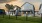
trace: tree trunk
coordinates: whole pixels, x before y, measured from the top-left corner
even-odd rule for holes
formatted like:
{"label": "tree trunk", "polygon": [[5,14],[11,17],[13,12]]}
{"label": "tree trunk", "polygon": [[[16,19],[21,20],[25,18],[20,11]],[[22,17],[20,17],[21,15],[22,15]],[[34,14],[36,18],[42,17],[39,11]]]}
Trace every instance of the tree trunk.
{"label": "tree trunk", "polygon": [[9,17],[10,20],[10,14],[8,9]]}

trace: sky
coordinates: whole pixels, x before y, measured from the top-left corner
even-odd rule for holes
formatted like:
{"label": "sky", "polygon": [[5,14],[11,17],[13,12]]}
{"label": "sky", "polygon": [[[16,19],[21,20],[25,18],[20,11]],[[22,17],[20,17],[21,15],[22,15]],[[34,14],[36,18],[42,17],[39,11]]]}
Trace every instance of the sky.
{"label": "sky", "polygon": [[39,9],[40,4],[42,4],[42,0],[0,0],[0,7],[1,9],[5,9],[7,12],[7,7],[6,9],[5,4],[7,4],[7,3],[11,5],[11,4],[20,6],[20,7],[26,2],[28,2],[34,5],[35,6],[35,10],[38,11]]}

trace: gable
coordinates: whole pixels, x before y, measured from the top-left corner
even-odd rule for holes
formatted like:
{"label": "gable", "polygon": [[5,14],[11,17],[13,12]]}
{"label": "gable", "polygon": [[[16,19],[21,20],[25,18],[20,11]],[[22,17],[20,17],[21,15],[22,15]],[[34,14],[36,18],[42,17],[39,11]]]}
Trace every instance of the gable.
{"label": "gable", "polygon": [[28,4],[27,2],[23,4],[21,8],[21,10],[33,10],[33,5],[29,3]]}

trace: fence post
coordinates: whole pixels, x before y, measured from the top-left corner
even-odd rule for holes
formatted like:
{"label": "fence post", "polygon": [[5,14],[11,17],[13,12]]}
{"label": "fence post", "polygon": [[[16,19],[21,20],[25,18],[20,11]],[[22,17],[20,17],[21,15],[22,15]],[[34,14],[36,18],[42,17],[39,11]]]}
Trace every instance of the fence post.
{"label": "fence post", "polygon": [[16,21],[17,19],[17,14],[16,16]]}
{"label": "fence post", "polygon": [[3,17],[4,19],[4,15],[3,13]]}
{"label": "fence post", "polygon": [[18,10],[16,10],[16,19],[17,21]]}
{"label": "fence post", "polygon": [[10,18],[10,12],[8,12],[9,14],[9,20]]}
{"label": "fence post", "polygon": [[9,18],[10,20],[10,16],[9,14]]}
{"label": "fence post", "polygon": [[35,10],[34,12],[34,18],[35,16]]}
{"label": "fence post", "polygon": [[42,21],[42,12],[41,14],[41,23]]}
{"label": "fence post", "polygon": [[26,22],[28,18],[27,14],[28,15],[26,11]]}

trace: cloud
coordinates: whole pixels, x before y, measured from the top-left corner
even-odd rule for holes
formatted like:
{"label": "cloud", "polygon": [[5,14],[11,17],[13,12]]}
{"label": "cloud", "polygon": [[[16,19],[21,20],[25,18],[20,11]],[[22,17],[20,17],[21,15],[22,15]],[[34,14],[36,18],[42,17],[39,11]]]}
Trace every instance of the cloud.
{"label": "cloud", "polygon": [[0,0],[0,3],[4,3],[13,1],[17,1],[15,0]]}
{"label": "cloud", "polygon": [[36,2],[42,2],[42,0],[20,0],[18,1],[25,2],[33,2],[31,3]]}

